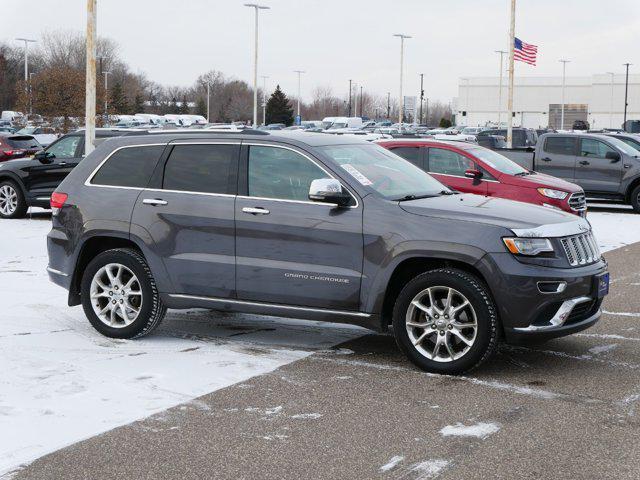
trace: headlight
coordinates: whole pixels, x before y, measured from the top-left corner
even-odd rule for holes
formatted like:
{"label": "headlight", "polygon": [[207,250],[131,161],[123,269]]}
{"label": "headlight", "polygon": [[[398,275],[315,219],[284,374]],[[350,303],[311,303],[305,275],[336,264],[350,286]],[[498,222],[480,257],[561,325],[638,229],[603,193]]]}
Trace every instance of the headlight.
{"label": "headlight", "polygon": [[564,200],[568,195],[568,193],[563,191],[545,188],[537,188],[538,192],[542,195],[549,198]]}
{"label": "headlight", "polygon": [[541,253],[550,252],[554,251],[552,244],[548,239],[544,238],[503,238],[504,243],[510,252],[517,255],[535,256]]}

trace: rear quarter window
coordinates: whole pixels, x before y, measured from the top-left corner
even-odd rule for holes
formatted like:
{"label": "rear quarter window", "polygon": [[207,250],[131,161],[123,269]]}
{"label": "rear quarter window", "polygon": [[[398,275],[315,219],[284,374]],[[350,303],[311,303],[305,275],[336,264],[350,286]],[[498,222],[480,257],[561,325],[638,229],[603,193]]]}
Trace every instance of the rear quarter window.
{"label": "rear quarter window", "polygon": [[126,147],[115,151],[103,164],[93,177],[90,183],[95,185],[144,188],[148,185],[149,181],[159,159],[162,154],[165,147],[164,145],[155,145],[153,146],[144,146]]}
{"label": "rear quarter window", "polygon": [[576,139],[572,137],[563,137],[556,136],[552,137],[545,138],[544,151],[550,153],[569,155],[575,155],[575,151]]}

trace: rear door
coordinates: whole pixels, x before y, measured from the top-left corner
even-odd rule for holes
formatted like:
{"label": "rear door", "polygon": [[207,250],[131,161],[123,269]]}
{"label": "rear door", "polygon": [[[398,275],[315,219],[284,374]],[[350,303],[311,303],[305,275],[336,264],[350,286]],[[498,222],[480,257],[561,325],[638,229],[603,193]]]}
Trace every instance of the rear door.
{"label": "rear door", "polygon": [[151,237],[148,246],[164,264],[174,289],[171,293],[220,298],[230,298],[235,296],[235,240],[234,205],[236,197],[238,158],[240,147],[239,141],[229,141],[219,143],[183,142],[172,145],[154,175],[153,188],[146,188],[137,200],[132,220],[132,234],[138,231]]}
{"label": "rear door", "polygon": [[320,308],[358,311],[360,304],[360,288],[363,259],[362,207],[354,198],[352,207],[339,208],[331,204],[309,201],[308,194],[312,180],[333,177],[316,159],[299,149],[278,145],[252,144],[244,147],[240,188],[243,193],[236,202],[236,254],[238,298],[242,300]]}
{"label": "rear door", "polygon": [[561,178],[574,183],[575,177],[576,158],[578,138],[575,136],[554,136],[543,137],[543,144],[540,153],[540,157],[536,157],[535,161],[536,171]]}
{"label": "rear door", "polygon": [[467,157],[452,150],[434,147],[428,147],[426,160],[428,167],[428,172],[444,184],[455,190],[465,193],[470,193],[482,195],[487,195],[487,183],[481,179],[473,179],[465,177],[465,171],[468,170],[478,169],[477,164]]}
{"label": "rear door", "polygon": [[[579,154],[576,159],[575,182],[581,186],[586,192],[616,192],[619,190],[623,169],[622,154],[605,142],[594,138],[580,138],[580,145]],[[617,154],[619,159],[613,159],[607,158],[607,154]]]}

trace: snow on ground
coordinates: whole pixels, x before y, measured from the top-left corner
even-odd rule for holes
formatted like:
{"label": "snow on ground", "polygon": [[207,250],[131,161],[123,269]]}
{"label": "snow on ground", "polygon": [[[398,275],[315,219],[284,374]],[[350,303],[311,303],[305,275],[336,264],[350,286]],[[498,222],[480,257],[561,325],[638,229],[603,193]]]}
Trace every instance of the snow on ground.
{"label": "snow on ground", "polygon": [[444,437],[451,436],[472,437],[484,439],[500,430],[500,426],[494,423],[480,422],[472,425],[465,425],[461,423],[457,423],[454,425],[450,425],[443,427],[440,431],[441,435],[446,436]]}
{"label": "snow on ground", "polygon": [[[45,238],[50,226],[48,216],[37,210],[33,220],[3,221],[0,225],[0,404],[0,456],[0,474],[45,454],[80,440],[145,417],[196,397],[268,372],[322,349],[361,335],[367,331],[357,327],[247,315],[237,315],[194,310],[184,312],[170,311],[160,328],[153,335],[134,341],[108,339],[95,332],[84,317],[81,307],[69,308],[66,304],[66,291],[49,282],[45,269],[47,262]],[[640,216],[627,212],[614,213],[592,209],[588,216],[603,251],[640,241]],[[427,477],[446,464],[425,462],[417,467]],[[347,356],[350,351],[336,351]]]}
{"label": "snow on ground", "polygon": [[133,341],[106,338],[94,331],[85,318],[81,307],[69,308],[66,304],[66,291],[49,282],[45,269],[47,262],[45,236],[51,226],[47,216],[32,220],[2,221],[0,239],[0,431],[0,474],[66,445],[142,418],[202,395],[271,371],[281,366],[367,332],[357,327],[247,315],[235,315],[195,310],[184,312],[170,311],[160,328],[153,335]]}

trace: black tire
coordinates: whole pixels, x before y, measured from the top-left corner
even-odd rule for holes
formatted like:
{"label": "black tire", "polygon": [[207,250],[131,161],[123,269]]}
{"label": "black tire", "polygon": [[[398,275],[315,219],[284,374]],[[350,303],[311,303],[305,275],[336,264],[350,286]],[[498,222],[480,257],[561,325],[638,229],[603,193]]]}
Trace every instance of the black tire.
{"label": "black tire", "polygon": [[[393,312],[393,330],[398,346],[415,365],[425,371],[442,374],[461,374],[478,366],[488,359],[495,352],[498,339],[498,315],[487,286],[474,275],[454,268],[443,268],[426,272],[414,278],[403,288],[396,300]],[[463,353],[465,346],[458,338],[454,338],[453,333],[447,334],[447,327],[437,328],[438,332],[433,333],[436,337],[443,333],[458,345],[460,357],[444,362],[434,360],[419,351],[410,339],[406,324],[408,311],[414,298],[429,287],[445,287],[453,289],[467,298],[475,314],[477,326],[474,340],[467,352]],[[416,336],[427,331],[418,328]],[[425,314],[421,312],[426,323],[430,323]],[[440,316],[441,321],[445,322],[444,317]],[[431,335],[428,339],[435,338]]]}
{"label": "black tire", "polygon": [[10,180],[5,180],[0,182],[0,194],[2,191],[3,187],[10,189],[16,194],[17,204],[14,210],[10,213],[4,213],[0,209],[0,218],[13,219],[24,218],[27,212],[28,208],[25,198],[20,187],[14,181]]}
{"label": "black tire", "polygon": [[[137,250],[123,248],[108,250],[100,253],[88,264],[83,273],[81,283],[81,300],[85,314],[94,328],[107,337],[132,339],[146,335],[158,326],[166,314],[166,308],[161,299],[154,279],[150,269],[145,259]],[[131,324],[117,328],[109,326],[100,319],[94,310],[90,293],[92,281],[97,272],[103,267],[113,263],[123,265],[133,272],[138,279],[142,296],[141,305],[138,315]]]}
{"label": "black tire", "polygon": [[640,185],[637,185],[639,186],[635,187],[631,194],[630,201],[630,203],[636,213],[640,213]]}

